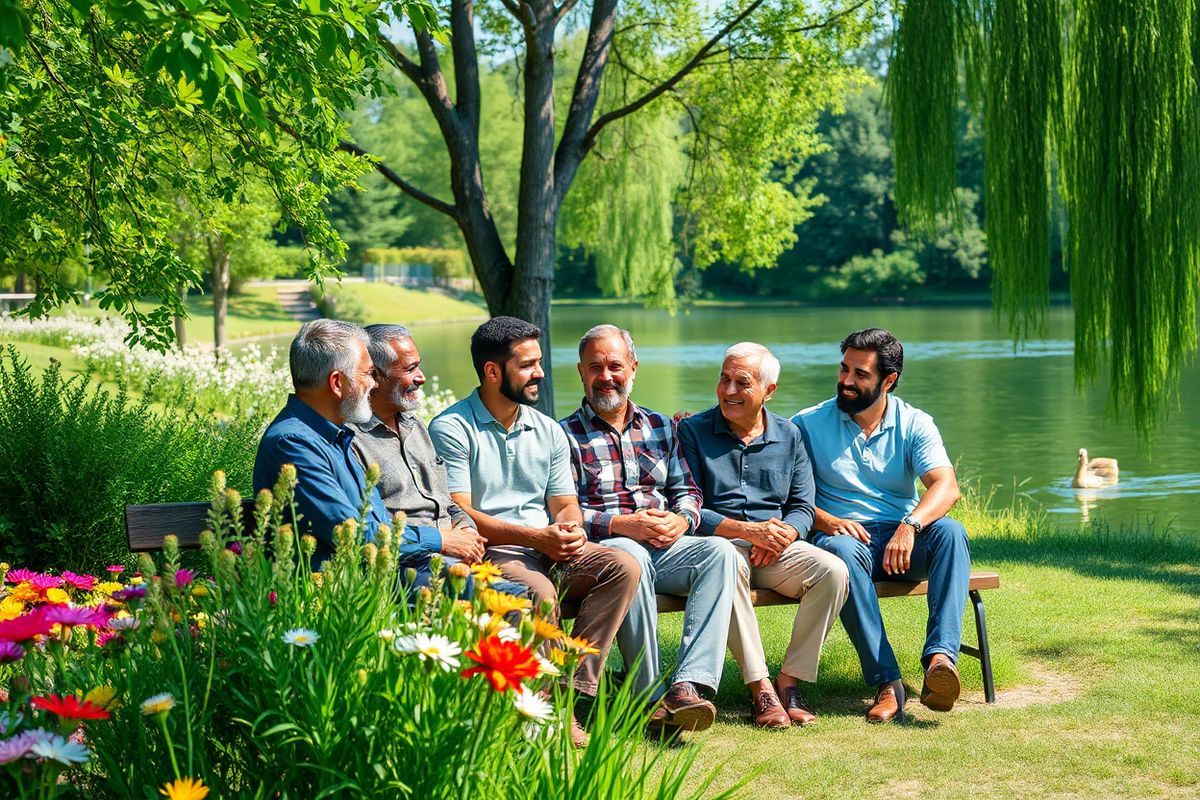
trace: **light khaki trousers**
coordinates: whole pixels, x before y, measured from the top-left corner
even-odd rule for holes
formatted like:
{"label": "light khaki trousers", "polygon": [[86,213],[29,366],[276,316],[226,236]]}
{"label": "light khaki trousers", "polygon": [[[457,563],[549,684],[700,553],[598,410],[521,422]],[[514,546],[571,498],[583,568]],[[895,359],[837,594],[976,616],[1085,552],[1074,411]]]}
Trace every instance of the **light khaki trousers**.
{"label": "light khaki trousers", "polygon": [[792,628],[791,638],[782,663],[782,671],[797,679],[811,682],[816,681],[821,648],[848,596],[849,589],[847,568],[841,559],[800,539],[785,548],[776,562],[764,567],[752,567],[749,560],[750,548],[745,540],[733,540],[739,555],[738,586],[734,596],[728,642],[729,648],[742,673],[743,682],[748,684],[769,677],[763,645],[750,593],[751,588],[769,589],[787,597],[801,599]]}

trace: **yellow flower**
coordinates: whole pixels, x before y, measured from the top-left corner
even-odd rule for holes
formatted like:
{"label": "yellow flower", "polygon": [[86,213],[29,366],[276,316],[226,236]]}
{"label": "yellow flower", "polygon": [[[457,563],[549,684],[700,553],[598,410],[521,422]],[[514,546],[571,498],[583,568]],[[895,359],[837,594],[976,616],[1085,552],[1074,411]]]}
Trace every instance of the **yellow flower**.
{"label": "yellow flower", "polygon": [[108,596],[124,587],[124,584],[119,582],[108,581],[97,584],[94,591],[99,594],[106,596]]}
{"label": "yellow flower", "polygon": [[135,585],[139,585],[144,582],[144,578],[139,575],[135,575],[130,578],[129,583]]}
{"label": "yellow flower", "polygon": [[150,697],[141,703],[141,711],[143,715],[150,716],[168,713],[174,706],[176,701],[172,694],[165,692]]}
{"label": "yellow flower", "polygon": [[69,603],[70,599],[69,594],[60,588],[53,587],[46,590],[46,598],[48,602],[55,603]]}
{"label": "yellow flower", "polygon": [[311,576],[314,583],[317,587],[321,587],[323,585],[323,581],[324,577],[323,573],[317,572],[312,572]]}
{"label": "yellow flower", "polygon": [[196,583],[191,590],[191,595],[194,597],[203,597],[209,594],[208,588],[203,583]]}
{"label": "yellow flower", "polygon": [[198,629],[206,629],[209,618],[205,612],[197,612],[192,618]]}
{"label": "yellow flower", "polygon": [[0,603],[0,621],[10,620],[19,616],[24,612],[25,604],[21,601],[10,596],[3,599]]}
{"label": "yellow flower", "polygon": [[159,792],[170,800],[204,800],[209,794],[209,790],[199,779],[183,778],[166,784]]}
{"label": "yellow flower", "polygon": [[564,636],[559,642],[559,647],[570,653],[583,656],[599,654],[600,651],[586,638],[578,637]]}
{"label": "yellow flower", "polygon": [[503,575],[499,567],[487,561],[484,561],[471,566],[470,570],[475,580],[481,587],[486,586]]}
{"label": "yellow flower", "polygon": [[93,689],[86,694],[83,699],[107,710],[111,710],[119,706],[120,704],[116,697],[116,690],[110,686],[101,686]]}
{"label": "yellow flower", "polygon": [[491,613],[497,616],[502,616],[511,612],[523,612],[531,608],[531,603],[529,599],[488,589],[482,589],[479,594],[480,598]]}
{"label": "yellow flower", "polygon": [[564,637],[563,631],[551,621],[539,617],[533,618],[533,628],[535,636],[543,640],[550,641],[556,641]]}

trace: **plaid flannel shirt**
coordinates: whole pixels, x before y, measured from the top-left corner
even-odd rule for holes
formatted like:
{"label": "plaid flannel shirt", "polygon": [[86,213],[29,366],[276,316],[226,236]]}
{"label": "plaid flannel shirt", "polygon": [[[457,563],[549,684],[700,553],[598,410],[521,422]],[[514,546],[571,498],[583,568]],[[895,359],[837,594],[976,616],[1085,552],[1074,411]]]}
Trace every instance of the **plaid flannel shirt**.
{"label": "plaid flannel shirt", "polygon": [[611,536],[610,527],[613,516],[645,509],[667,509],[684,517],[689,523],[689,533],[694,532],[700,522],[701,494],[683,457],[672,421],[664,415],[643,409],[630,402],[627,422],[620,432],[601,419],[584,400],[579,410],[560,422],[569,440],[572,468],[585,526],[591,540],[602,540]]}

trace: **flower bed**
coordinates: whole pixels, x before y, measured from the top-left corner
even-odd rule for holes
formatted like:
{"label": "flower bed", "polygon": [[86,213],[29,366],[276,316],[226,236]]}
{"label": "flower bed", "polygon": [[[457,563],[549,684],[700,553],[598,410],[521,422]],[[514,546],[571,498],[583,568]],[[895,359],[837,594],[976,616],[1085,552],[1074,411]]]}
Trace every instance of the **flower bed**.
{"label": "flower bed", "polygon": [[[1,568],[0,610],[0,684],[8,689],[0,719],[0,795],[39,799],[56,796],[143,798],[159,793],[171,798],[364,796],[433,797],[675,797],[695,751],[667,755],[639,744],[645,718],[641,700],[623,689],[596,702],[589,746],[576,753],[568,737],[573,694],[557,681],[591,645],[567,635],[521,599],[482,588],[471,601],[459,599],[469,574],[461,564],[419,591],[402,592],[389,529],[382,528],[375,543],[361,545],[354,520],[338,526],[336,554],[319,574],[304,565],[316,544],[283,523],[297,476],[286,467],[276,487],[257,496],[255,534],[245,535],[239,523],[240,497],[215,475],[210,529],[201,537],[211,576],[182,568],[171,540],[157,564],[145,555],[128,579],[117,565],[104,577]],[[485,564],[475,568],[477,585],[485,587],[494,570]]]}

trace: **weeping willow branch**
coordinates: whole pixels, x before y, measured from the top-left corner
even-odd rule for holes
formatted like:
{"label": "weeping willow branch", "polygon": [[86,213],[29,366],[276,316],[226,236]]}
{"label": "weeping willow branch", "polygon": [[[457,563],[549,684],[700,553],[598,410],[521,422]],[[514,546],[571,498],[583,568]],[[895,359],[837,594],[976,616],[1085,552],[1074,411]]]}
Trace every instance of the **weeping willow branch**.
{"label": "weeping willow branch", "polygon": [[1006,316],[1011,334],[1018,339],[1043,331],[1049,295],[1050,239],[1049,144],[1053,113],[1061,107],[1061,25],[1057,0],[994,0],[990,21],[984,115],[986,228],[996,310]]}
{"label": "weeping willow branch", "polygon": [[1196,39],[1197,0],[1076,0],[1076,20],[1068,75],[1067,116],[1061,157],[1065,200],[1071,224],[1067,240],[1076,328],[1076,377],[1081,382],[1095,378],[1108,355],[1111,408],[1128,412],[1140,431],[1147,432],[1177,389],[1180,366],[1197,351],[1197,293],[1200,282],[1200,115],[1193,49]]}

